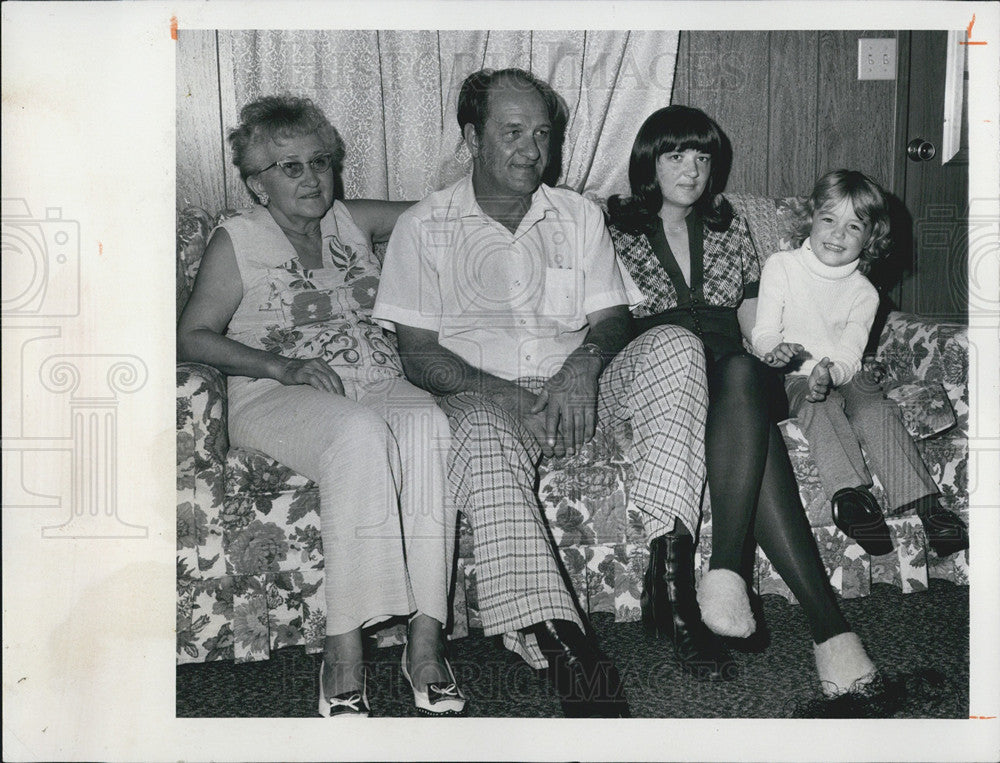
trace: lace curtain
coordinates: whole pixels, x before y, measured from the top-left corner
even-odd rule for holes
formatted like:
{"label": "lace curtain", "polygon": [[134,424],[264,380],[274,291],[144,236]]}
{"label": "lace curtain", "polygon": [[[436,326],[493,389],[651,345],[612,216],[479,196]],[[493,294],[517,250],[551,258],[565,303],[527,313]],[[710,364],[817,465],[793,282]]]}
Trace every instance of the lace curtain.
{"label": "lace curtain", "polygon": [[670,103],[678,43],[678,32],[571,31],[567,32],[495,31],[233,31],[220,33],[220,44],[230,46],[236,109],[263,94],[286,92],[311,97],[340,131],[348,147],[342,178],[346,198],[417,199],[458,179],[471,170],[471,159],[461,140],[455,114],[458,91],[466,75],[480,68],[521,67],[548,81],[567,102],[569,117],[560,183],[594,198],[627,191],[628,152],[640,124],[652,111]]}

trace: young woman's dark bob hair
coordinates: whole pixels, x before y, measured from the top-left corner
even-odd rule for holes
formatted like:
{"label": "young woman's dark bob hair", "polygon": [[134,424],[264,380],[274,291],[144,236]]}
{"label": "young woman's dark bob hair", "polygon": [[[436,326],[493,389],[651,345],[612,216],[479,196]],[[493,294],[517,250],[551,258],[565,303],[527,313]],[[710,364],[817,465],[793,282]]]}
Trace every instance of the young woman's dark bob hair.
{"label": "young woman's dark bob hair", "polygon": [[656,161],[662,154],[691,149],[709,154],[713,159],[706,190],[694,206],[710,229],[718,231],[728,228],[734,215],[732,207],[720,194],[725,187],[732,162],[732,147],[728,138],[715,121],[699,109],[680,105],[673,105],[658,110],[649,116],[641,126],[633,144],[629,165],[630,197],[614,196],[609,201],[610,222],[628,230],[648,232],[654,226],[663,201],[656,174]]}

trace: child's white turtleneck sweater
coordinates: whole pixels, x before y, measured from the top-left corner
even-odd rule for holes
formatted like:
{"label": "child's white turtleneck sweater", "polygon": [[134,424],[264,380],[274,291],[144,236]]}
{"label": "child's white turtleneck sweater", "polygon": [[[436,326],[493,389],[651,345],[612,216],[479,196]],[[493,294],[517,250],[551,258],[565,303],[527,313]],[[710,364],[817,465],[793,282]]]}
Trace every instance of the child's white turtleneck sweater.
{"label": "child's white turtleneck sweater", "polygon": [[756,322],[750,338],[755,351],[761,358],[782,342],[801,344],[810,356],[794,373],[809,374],[820,359],[827,357],[834,363],[830,370],[834,387],[847,383],[860,368],[861,360],[879,303],[878,293],[866,277],[857,270],[858,261],[840,266],[827,266],[817,258],[807,238],[798,250],[774,253],[765,261],[760,281]]}

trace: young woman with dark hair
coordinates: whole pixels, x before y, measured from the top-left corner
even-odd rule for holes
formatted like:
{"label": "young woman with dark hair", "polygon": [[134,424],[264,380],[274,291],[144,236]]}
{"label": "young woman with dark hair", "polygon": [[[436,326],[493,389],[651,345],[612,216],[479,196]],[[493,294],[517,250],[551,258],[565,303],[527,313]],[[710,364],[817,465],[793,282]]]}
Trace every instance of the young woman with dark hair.
{"label": "young woman with dark hair", "polygon": [[710,569],[702,578],[694,604],[693,581],[684,586],[666,585],[662,581],[692,577],[678,572],[692,563],[663,548],[653,548],[643,598],[646,627],[674,635],[675,643],[686,644],[686,628],[698,632],[698,615],[712,632],[726,637],[747,638],[758,629],[742,570],[746,554],[758,543],[801,604],[809,622],[821,687],[826,697],[863,698],[885,695],[885,683],[840,611],[801,504],[794,475],[777,422],[786,415],[787,404],[779,376],[744,349],[743,339],[751,334],[755,318],[760,266],[748,227],[722,195],[732,158],[731,145],[720,127],[699,109],[676,105],[658,110],[643,123],[635,140],[628,169],[632,195],[610,199],[610,229],[618,256],[647,298],[633,313],[638,332],[666,323],[682,326],[700,337],[705,348],[709,398],[706,432],[707,476],[713,516]]}

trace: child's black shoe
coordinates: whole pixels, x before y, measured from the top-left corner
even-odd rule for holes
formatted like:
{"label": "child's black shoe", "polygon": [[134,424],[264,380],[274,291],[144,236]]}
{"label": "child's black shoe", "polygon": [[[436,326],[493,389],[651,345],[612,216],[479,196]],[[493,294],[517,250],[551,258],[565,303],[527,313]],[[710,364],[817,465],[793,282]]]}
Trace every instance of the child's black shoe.
{"label": "child's black shoe", "polygon": [[944,557],[969,548],[969,539],[967,527],[956,514],[941,507],[936,499],[931,503],[924,501],[917,504],[916,512],[924,527],[925,533],[932,548],[938,557]]}
{"label": "child's black shoe", "polygon": [[893,546],[890,530],[886,523],[875,497],[864,487],[839,489],[832,498],[832,517],[837,527],[849,537],[855,540],[870,555],[883,555],[893,551]]}

